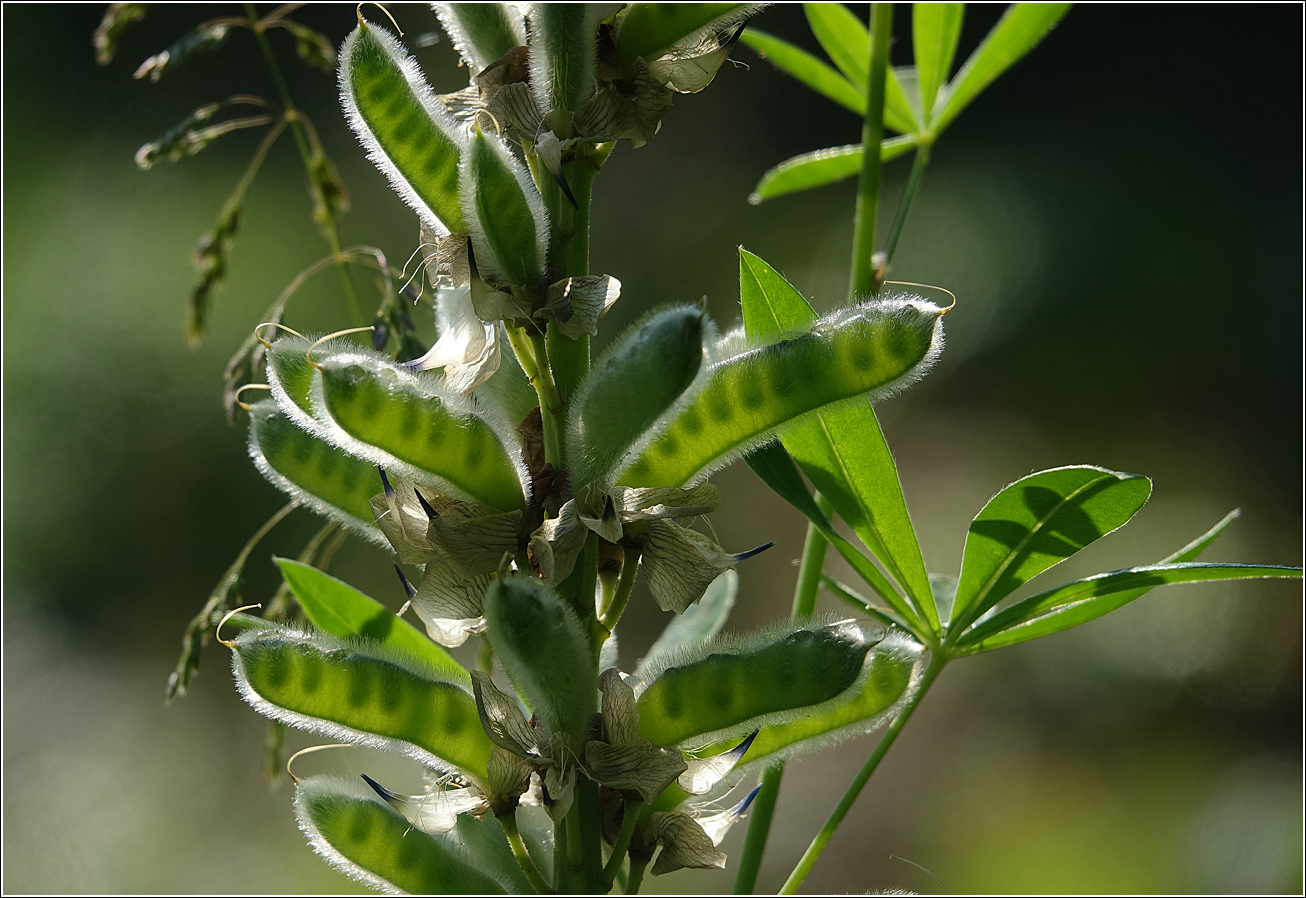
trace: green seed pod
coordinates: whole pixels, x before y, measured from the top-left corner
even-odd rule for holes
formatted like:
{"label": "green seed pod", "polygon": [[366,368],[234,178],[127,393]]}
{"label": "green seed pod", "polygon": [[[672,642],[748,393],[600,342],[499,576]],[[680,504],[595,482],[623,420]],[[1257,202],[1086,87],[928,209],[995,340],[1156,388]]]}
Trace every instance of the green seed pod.
{"label": "green seed pod", "polygon": [[[531,14],[530,63],[531,82],[540,114],[547,117],[555,107],[573,115],[579,112],[594,91],[594,63],[597,51],[596,42],[598,20],[595,14],[595,4],[581,3],[542,3],[533,5]],[[551,121],[550,125],[560,138],[569,137],[570,121]]]}
{"label": "green seed pod", "polygon": [[[380,892],[406,894],[504,894],[514,890],[489,875],[496,868],[494,863],[471,863],[484,860],[482,845],[462,838],[462,824],[453,834],[429,835],[413,828],[408,820],[380,800],[363,781],[330,776],[314,776],[298,782],[294,802],[296,818],[314,850],[341,873]],[[494,860],[502,861],[502,851],[490,853]]]}
{"label": "green seed pod", "polygon": [[843,696],[860,678],[868,651],[879,637],[849,622],[816,621],[802,627],[765,630],[742,640],[718,640],[683,652],[654,666],[644,674],[649,684],[638,697],[639,733],[657,744],[668,746],[749,732],[761,724],[783,723],[814,712],[814,707]]}
{"label": "green seed pod", "polygon": [[651,62],[676,45],[693,42],[695,37],[727,28],[746,19],[765,4],[725,3],[631,3],[617,19],[615,42],[618,59],[627,68],[639,57]]}
{"label": "green seed pod", "polygon": [[242,696],[260,713],[286,724],[335,739],[401,753],[430,767],[459,770],[484,785],[491,744],[481,725],[472,692],[441,676],[440,672],[412,656],[396,654],[366,640],[342,640],[322,634],[278,626],[245,631],[232,642],[234,676]]}
{"label": "green seed pod", "polygon": [[526,32],[524,19],[515,4],[497,3],[433,3],[432,8],[454,46],[459,52],[473,77],[498,60],[512,48],[526,44]]}
{"label": "green seed pod", "polygon": [[586,727],[596,710],[597,688],[592,645],[575,614],[552,589],[533,578],[507,577],[492,584],[486,597],[484,610],[488,626],[487,633],[496,655],[512,682],[528,701],[532,709],[554,734],[567,739],[571,751],[577,752],[582,744]]}
{"label": "green seed pod", "polygon": [[712,328],[701,309],[687,305],[654,313],[629,328],[609,349],[578,388],[572,400],[567,439],[568,462],[573,486],[578,489],[594,481],[606,481],[613,477],[623,459],[643,449],[655,435],[654,424],[675,419],[668,411],[691,400],[686,395],[703,370],[704,334]]}
{"label": "green seed pod", "polygon": [[916,296],[882,300],[834,313],[816,322],[811,331],[783,341],[733,353],[711,367],[706,384],[660,436],[646,448],[620,481],[629,486],[678,486],[700,479],[743,453],[772,439],[777,430],[816,410],[842,401],[884,398],[920,379],[932,365],[942,349],[942,309]]}
{"label": "green seed pod", "polygon": [[[825,709],[808,709],[790,721],[763,726],[744,757],[739,769],[757,771],[776,762],[798,755],[825,749],[838,742],[870,732],[890,718],[913,692],[925,661],[922,647],[904,634],[893,632],[871,650],[867,658],[859,685]],[[725,750],[734,744],[728,740],[724,740],[703,750],[704,755]]]}
{"label": "green seed pod", "polygon": [[315,381],[313,403],[316,419],[327,427],[327,437],[350,453],[415,480],[499,510],[513,510],[523,507],[526,475],[509,428],[465,398],[441,389],[436,378],[413,372],[378,355],[361,352],[345,352],[326,358]]}
{"label": "green seed pod", "polygon": [[543,201],[526,168],[515,158],[501,139],[478,129],[472,135],[460,169],[460,187],[463,197],[463,209],[479,273],[488,281],[530,287],[543,285],[549,227]]}
{"label": "green seed pod", "polygon": [[284,414],[299,426],[311,432],[322,433],[321,425],[313,417],[311,399],[315,370],[306,358],[312,342],[307,338],[289,335],[277,339],[267,351],[266,378],[273,397]]}
{"label": "green seed pod", "polygon": [[266,400],[251,407],[248,451],[260,472],[277,487],[320,514],[336,520],[363,537],[382,546],[389,545],[374,521],[369,500],[379,486],[376,470],[372,465],[296,427],[285,415],[279,412],[274,402]]}
{"label": "green seed pod", "polygon": [[419,218],[439,235],[465,231],[458,186],[458,166],[464,152],[465,136],[442,109],[415,62],[396,39],[383,29],[361,23],[344,42],[340,54],[339,82],[345,117],[374,162],[404,201],[417,212]]}

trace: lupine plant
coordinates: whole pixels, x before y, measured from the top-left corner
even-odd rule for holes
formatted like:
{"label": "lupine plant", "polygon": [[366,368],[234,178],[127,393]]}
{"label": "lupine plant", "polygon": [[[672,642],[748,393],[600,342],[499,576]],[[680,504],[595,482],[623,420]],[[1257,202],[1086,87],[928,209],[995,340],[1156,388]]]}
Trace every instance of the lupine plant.
{"label": "lupine plant", "polygon": [[[183,693],[211,635],[230,650],[238,692],[271,721],[274,771],[284,726],[412,758],[429,773],[422,794],[401,795],[369,776],[298,778],[293,806],[311,846],[337,869],[380,890],[429,893],[638,892],[645,875],[727,865],[719,846],[728,828],[753,811],[734,888],[752,892],[786,759],[885,727],[879,742],[782,890],[795,892],[920,701],[949,661],[1057,632],[1097,618],[1166,583],[1301,575],[1300,568],[1195,562],[1236,513],[1161,562],[1092,576],[1010,601],[1021,585],[1132,519],[1152,491],[1148,478],[1085,465],[1038,472],[1000,490],[972,521],[957,576],[929,572],[873,405],[924,377],[943,349],[944,291],[888,281],[894,251],[935,142],[967,104],[1056,25],[1066,6],[1016,4],[953,75],[963,5],[921,3],[912,9],[913,66],[889,66],[893,6],[874,4],[868,27],[842,5],[808,4],[808,21],[834,66],[746,24],[757,4],[480,4],[431,5],[471,76],[467,88],[437,96],[396,34],[362,15],[337,54],[342,114],[417,221],[420,280],[394,288],[396,273],[378,250],[342,250],[329,229],[332,254],[287,288],[227,372],[267,383],[231,384],[229,404],[248,413],[249,454],[260,471],[291,500],[248,544],[192,625],[168,695]],[[858,174],[850,288],[823,317],[761,257],[739,252],[742,327],[722,333],[698,304],[653,309],[591,354],[605,314],[622,292],[617,277],[591,273],[588,236],[594,179],[621,140],[636,148],[656,136],[677,95],[704,90],[739,41],[863,118],[863,142],[788,160],[762,178],[754,202]],[[735,566],[770,546],[731,552],[692,525],[723,502],[709,475],[739,458],[810,521],[790,619],[750,634],[722,635],[739,587]],[[284,322],[285,305],[305,276],[330,265],[365,262],[382,274],[378,323],[328,335],[298,333]],[[327,519],[298,560],[277,559],[285,583],[258,616],[239,604],[242,569],[261,536],[298,505]],[[324,572],[336,546],[351,535],[390,553],[409,601],[398,613]],[[617,667],[617,629],[639,578],[660,608],[678,615],[633,671]],[[211,22],[142,69],[151,77],[238,23],[254,31],[272,63],[264,31],[288,23],[286,8],[261,19],[250,8],[243,19]],[[915,165],[881,251],[874,233],[882,162],[912,151]],[[400,295],[432,304],[439,337],[428,351],[409,326],[390,352]],[[145,161],[194,153],[211,110],[142,152]],[[831,544],[864,583],[850,587],[822,573]],[[99,36],[108,46],[139,9],[116,4]],[[821,586],[852,606],[850,618],[813,613]],[[477,639],[478,668],[466,669],[446,650]],[[285,93],[279,126],[304,124]],[[270,396],[250,406],[240,396],[259,386]],[[426,633],[403,619],[411,607]],[[370,346],[348,339],[371,330]]]}

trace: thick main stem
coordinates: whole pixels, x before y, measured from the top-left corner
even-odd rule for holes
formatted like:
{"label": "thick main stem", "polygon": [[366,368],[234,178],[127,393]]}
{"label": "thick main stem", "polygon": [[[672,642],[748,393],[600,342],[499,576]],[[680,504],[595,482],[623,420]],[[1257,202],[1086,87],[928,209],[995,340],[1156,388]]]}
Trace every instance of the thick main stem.
{"label": "thick main stem", "polygon": [[933,653],[914,694],[893,720],[869,757],[842,797],[839,802],[786,881],[779,894],[786,895],[794,894],[821,855],[853,804],[923,697],[946,664],[949,658],[941,653]]}
{"label": "thick main stem", "polygon": [[[245,3],[244,7],[249,24],[266,62],[282,103],[285,115],[291,122],[293,135],[306,171],[311,179],[312,166],[310,149],[299,115],[267,38],[259,23],[259,19],[253,3]],[[364,320],[352,280],[344,260],[339,258],[341,246],[334,218],[329,211],[322,224],[326,239],[333,254],[337,256],[337,269],[345,295],[356,324],[362,325]]]}
{"label": "thick main stem", "polygon": [[885,77],[888,64],[893,12],[892,4],[876,3],[871,6],[868,100],[862,135],[863,152],[855,214],[852,268],[850,283],[852,296],[871,294],[875,288],[873,256],[881,167],[879,148],[883,137],[883,116],[885,93]]}
{"label": "thick main stem", "polygon": [[[734,894],[752,894],[769,833],[785,765],[781,763],[768,768],[762,775],[760,790],[754,801],[734,886]],[[799,622],[809,619],[813,613],[827,549],[828,542],[814,524],[809,523],[793,600],[791,618]],[[814,496],[815,503],[827,517],[832,513],[832,505],[818,491]]]}

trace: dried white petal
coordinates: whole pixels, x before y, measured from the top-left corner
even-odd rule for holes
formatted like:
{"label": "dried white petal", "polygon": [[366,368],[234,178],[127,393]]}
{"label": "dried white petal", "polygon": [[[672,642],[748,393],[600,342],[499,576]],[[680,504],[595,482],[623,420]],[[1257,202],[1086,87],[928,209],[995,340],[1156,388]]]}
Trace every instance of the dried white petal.
{"label": "dried white petal", "polygon": [[437,341],[424,356],[406,364],[418,370],[444,369],[445,386],[458,393],[468,395],[485,382],[498,370],[500,363],[500,349],[497,324],[481,321],[476,315],[469,297],[469,288],[439,288],[436,296]]}
{"label": "dried white petal", "polygon": [[562,505],[558,517],[545,520],[530,538],[530,550],[546,582],[556,584],[567,578],[572,573],[576,561],[584,547],[588,529],[581,521],[577,512],[576,503],[573,498]]}
{"label": "dried white petal", "polygon": [[393,793],[364,774],[363,779],[388,803],[413,824],[414,828],[429,834],[445,833],[454,829],[459,813],[483,814],[488,807],[484,797],[477,788],[446,789],[437,787],[423,795],[406,796]]}
{"label": "dried white petal", "polygon": [[622,673],[614,667],[608,669],[600,676],[598,684],[602,697],[602,713],[608,742],[614,745],[622,745],[639,741],[638,726],[638,715],[634,691],[630,685],[626,682]]}
{"label": "dried white petal", "polygon": [[662,844],[662,848],[650,871],[654,875],[660,875],[686,867],[695,868],[724,868],[727,856],[717,850],[711,838],[693,817],[680,812],[657,812],[652,815],[649,822],[649,833]]}
{"label": "dried white petal", "polygon": [[717,814],[699,817],[697,822],[711,840],[714,846],[719,846],[730,828],[738,821],[744,817],[748,808],[760,790],[760,785],[752,790],[743,800],[733,807]]}
{"label": "dried white petal", "polygon": [[492,579],[489,575],[467,577],[454,570],[440,554],[431,554],[426,560],[425,573],[412,600],[415,609],[423,619],[466,620],[482,617],[484,599]]}
{"label": "dried white petal", "polygon": [[612,491],[619,507],[622,520],[626,522],[667,518],[688,518],[710,513],[720,506],[719,492],[715,486],[705,483],[688,489],[674,488],[634,488],[618,487]]}
{"label": "dried white petal", "polygon": [[692,758],[687,761],[687,771],[678,778],[678,784],[685,792],[695,795],[705,794],[732,771],[741,760],[760,731],[756,730],[735,748],[707,758]]}
{"label": "dried white petal", "polygon": [[568,337],[577,338],[583,335],[597,336],[599,322],[609,309],[619,298],[621,285],[618,280],[606,275],[592,275],[567,278],[552,284],[548,291],[545,304],[535,317],[543,319],[554,319],[560,331]]}
{"label": "dried white petal", "polygon": [[654,599],[661,609],[680,613],[700,599],[713,580],[724,571],[735,566],[737,556],[728,554],[703,535],[667,520],[655,520],[649,525],[648,538],[641,561],[641,572],[645,575]]}
{"label": "dried white petal", "polygon": [[565,772],[561,772],[555,767],[551,767],[547,770],[542,785],[543,803],[551,819],[556,823],[561,822],[569,811],[573,803],[576,778],[576,768],[570,765]]}
{"label": "dried white petal", "polygon": [[490,793],[494,796],[520,796],[529,788],[531,776],[535,766],[528,760],[494,742],[491,747],[490,757],[487,766],[487,777]]}
{"label": "dried white petal", "polygon": [[462,518],[453,514],[443,514],[428,523],[427,538],[452,569],[463,576],[472,577],[497,572],[504,561],[505,555],[512,556],[518,548],[517,528],[521,518],[521,511]]}
{"label": "dried white petal", "polygon": [[641,740],[615,746],[594,740],[586,744],[585,751],[586,768],[595,780],[612,788],[636,790],[646,802],[652,802],[686,770],[686,763],[680,751],[655,745],[650,740]]}
{"label": "dried white petal", "polygon": [[543,757],[537,732],[529,723],[513,699],[498,689],[488,675],[480,671],[472,671],[473,690],[482,726],[492,742],[518,756],[538,759]]}

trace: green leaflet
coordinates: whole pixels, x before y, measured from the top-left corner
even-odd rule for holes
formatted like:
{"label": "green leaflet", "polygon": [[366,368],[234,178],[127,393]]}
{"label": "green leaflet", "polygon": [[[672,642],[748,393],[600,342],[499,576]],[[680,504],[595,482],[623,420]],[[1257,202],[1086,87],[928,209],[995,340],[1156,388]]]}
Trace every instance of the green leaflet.
{"label": "green leaflet", "polygon": [[1091,466],[1070,466],[1040,472],[1018,480],[992,498],[970,524],[949,629],[953,631],[966,626],[1023,583],[1128,522],[1149,498],[1152,483],[1147,478]]}
{"label": "green leaflet", "polygon": [[722,737],[748,732],[760,723],[785,722],[841,695],[857,682],[872,641],[860,628],[849,623],[828,624],[818,621],[811,625],[763,632],[748,639],[709,643],[670,658],[645,673],[650,682],[637,699],[640,735],[662,746],[673,746],[711,734]]}
{"label": "green leaflet", "polygon": [[636,444],[647,439],[648,432],[696,381],[703,366],[705,321],[702,309],[687,306],[660,311],[631,326],[593,367],[572,398],[567,440],[568,465],[574,487],[578,489],[596,481],[606,481]]}
{"label": "green leaflet", "polygon": [[[914,600],[914,604],[932,628],[937,628],[937,617],[919,544],[904,500],[896,466],[872,407],[864,403],[820,411],[788,432],[782,438],[785,448],[866,546]],[[746,331],[753,340],[775,340],[787,331],[806,329],[816,316],[802,295],[762,259],[741,249],[740,262],[741,303]]]}
{"label": "green leaflet", "polygon": [[477,128],[472,136],[460,169],[460,187],[463,197],[464,218],[471,236],[477,267],[486,279],[523,287],[537,287],[543,284],[549,226],[542,199],[527,170],[511,153],[502,140]]}
{"label": "green leaflet", "polygon": [[976,652],[989,650],[1015,644],[1070,628],[1095,619],[1116,609],[1158,586],[1171,584],[1256,578],[1302,578],[1302,569],[1276,565],[1174,563],[1145,566],[1096,575],[1033,596],[1006,609],[1012,613],[998,622],[999,614],[973,630],[960,645]]}
{"label": "green leaflet", "polygon": [[919,298],[890,298],[836,312],[817,322],[810,331],[776,343],[752,347],[719,361],[710,368],[705,385],[623,475],[621,483],[630,486],[681,486],[773,437],[776,430],[819,408],[869,394],[880,397],[907,385],[926,372],[942,347],[941,309]]}
{"label": "green leaflet", "polygon": [[524,19],[515,4],[469,2],[465,3],[433,3],[432,7],[454,46],[458,51],[474,77],[514,47],[526,45],[526,32]]}
{"label": "green leaflet", "polygon": [[[844,700],[821,712],[803,714],[788,722],[763,726],[740,765],[746,771],[758,771],[780,760],[826,748],[837,741],[870,732],[887,719],[908,696],[923,662],[923,651],[920,645],[902,634],[890,636],[872,649],[866,664],[864,677],[854,693]],[[730,740],[724,740],[703,750],[700,754],[709,755],[732,747]]]}
{"label": "green leaflet", "polygon": [[[823,186],[856,176],[860,172],[862,161],[862,146],[858,144],[819,150],[792,157],[766,172],[749,198],[749,202],[754,205],[784,195]],[[885,162],[903,155],[915,146],[915,139],[910,134],[886,139],[881,144],[881,161]]]}
{"label": "green leaflet", "polygon": [[372,640],[389,650],[416,658],[450,680],[470,689],[471,681],[467,671],[445,651],[383,605],[347,584],[310,565],[286,558],[274,558],[285,580],[311,623],[321,631],[340,638],[360,637]]}
{"label": "green leaflet", "polygon": [[403,200],[416,211],[420,219],[438,234],[466,231],[459,195],[459,165],[465,142],[456,124],[443,112],[416,64],[396,39],[383,29],[362,23],[349,35],[341,49],[339,75],[341,98],[347,120],[375,163]]}
{"label": "green leaflet", "polygon": [[232,642],[234,675],[243,698],[265,716],[327,737],[401,753],[431,767],[457,769],[484,784],[491,744],[481,725],[473,695],[459,684],[441,678],[439,672],[410,656],[393,654],[367,640],[346,640],[279,626],[244,631]]}
{"label": "green leaflet", "polygon": [[733,570],[727,570],[714,580],[698,603],[691,606],[670,621],[635,670],[637,677],[651,663],[656,662],[659,657],[705,642],[717,636],[724,626],[735,601],[738,588],[738,574]]}
{"label": "green leaflet", "polygon": [[409,821],[378,798],[361,780],[319,775],[298,782],[294,802],[296,816],[313,849],[337,870],[369,887],[386,893],[433,894],[504,894],[508,891],[500,882],[478,869],[479,852],[468,852],[454,835],[432,835],[414,829]]}
{"label": "green leaflet", "polygon": [[650,62],[661,56],[663,52],[699,33],[723,29],[750,16],[762,4],[724,3],[629,3],[617,19],[615,42],[618,59],[627,68],[640,56]]}
{"label": "green leaflet", "polygon": [[293,424],[270,399],[252,406],[250,413],[249,452],[260,472],[277,487],[322,515],[335,519],[359,535],[382,546],[387,545],[383,535],[373,521],[370,500],[381,484],[373,466],[311,435]]}
{"label": "green leaflet", "polygon": [[953,63],[964,17],[964,3],[915,3],[912,8],[913,48],[914,60],[918,76],[920,104],[925,126],[930,124],[940,88],[947,83]]}
{"label": "green leaflet", "polygon": [[395,470],[418,481],[446,488],[496,510],[510,511],[524,506],[523,473],[513,437],[502,427],[479,415],[463,398],[443,391],[434,377],[417,374],[382,357],[360,352],[343,352],[324,359],[316,379],[314,405],[318,422],[331,425],[328,435],[337,444],[372,463]]}
{"label": "green leaflet", "polygon": [[868,67],[870,40],[866,26],[846,7],[839,3],[804,3],[804,11],[812,32],[826,52],[851,83],[863,89],[869,80]]}
{"label": "green leaflet", "polygon": [[930,128],[936,136],[996,78],[1035,47],[1069,10],[1072,3],[1017,3],[1009,7],[1003,17],[969,58],[949,86]]}
{"label": "green leaflet", "polygon": [[741,42],[752,48],[773,64],[819,93],[859,115],[864,115],[866,99],[864,90],[853,84],[831,67],[809,53],[777,37],[750,27],[740,37]]}
{"label": "green leaflet", "polygon": [[591,641],[573,610],[551,589],[534,577],[510,576],[495,581],[488,590],[484,610],[488,626],[487,635],[505,672],[551,732],[567,739],[571,751],[578,751],[584,742],[584,733],[596,708],[597,692]]}

